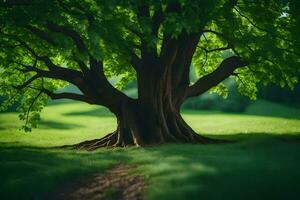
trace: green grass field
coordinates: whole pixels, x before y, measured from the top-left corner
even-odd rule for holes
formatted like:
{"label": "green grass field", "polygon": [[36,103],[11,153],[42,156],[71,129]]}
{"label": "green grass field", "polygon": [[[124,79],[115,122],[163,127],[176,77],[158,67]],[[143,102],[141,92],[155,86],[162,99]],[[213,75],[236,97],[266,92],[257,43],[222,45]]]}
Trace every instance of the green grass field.
{"label": "green grass field", "polygon": [[29,133],[18,131],[22,124],[15,113],[0,113],[0,199],[6,200],[15,199],[41,199],[67,181],[79,179],[84,176],[95,173],[100,173],[112,166],[119,163],[132,163],[139,166],[138,172],[145,176],[148,186],[145,192],[145,199],[261,199],[299,199],[300,187],[300,110],[259,101],[249,107],[244,114],[227,114],[215,112],[183,111],[184,117],[196,131],[214,137],[229,139],[237,142],[231,144],[215,145],[180,145],[172,144],[148,148],[102,149],[92,152],[56,149],[50,147],[77,143],[84,140],[98,138],[115,129],[116,119],[104,108],[77,103],[68,103],[56,104],[49,106],[43,111],[42,120],[38,128]]}

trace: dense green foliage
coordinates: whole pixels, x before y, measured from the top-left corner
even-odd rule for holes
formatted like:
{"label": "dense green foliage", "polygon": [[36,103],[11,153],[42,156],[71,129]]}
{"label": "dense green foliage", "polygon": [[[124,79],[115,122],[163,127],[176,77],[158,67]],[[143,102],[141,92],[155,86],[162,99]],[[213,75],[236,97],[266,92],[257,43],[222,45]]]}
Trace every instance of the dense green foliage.
{"label": "dense green foliage", "polygon": [[[66,182],[82,178],[94,173],[100,173],[119,162],[139,165],[138,171],[145,176],[148,184],[145,194],[147,199],[193,199],[197,200],[201,197],[208,200],[213,199],[297,199],[299,191],[299,167],[300,147],[299,143],[300,121],[300,110],[271,104],[264,102],[257,102],[244,114],[227,114],[216,112],[183,111],[183,116],[191,125],[197,131],[206,135],[240,141],[234,144],[216,145],[167,145],[149,148],[103,149],[93,152],[56,149],[51,149],[50,147],[76,143],[84,140],[97,138],[113,130],[116,122],[112,114],[103,108],[76,103],[52,105],[45,109],[42,120],[37,129],[33,130],[31,134],[25,134],[17,130],[22,122],[18,121],[16,113],[0,114],[0,175],[1,179],[0,188],[0,199],[18,200],[23,199],[42,199],[48,192],[52,192]],[[255,116],[250,114],[258,114],[263,116]],[[89,126],[84,122],[89,121]],[[273,115],[268,117],[262,115]],[[298,117],[298,119],[288,119]]]}
{"label": "dense green foliage", "polygon": [[[160,54],[163,40],[167,37],[176,38],[183,34],[203,33],[193,58],[193,62],[199,78],[212,72],[224,58],[233,55],[238,56],[249,63],[248,67],[239,69],[234,73],[240,92],[254,99],[257,89],[255,84],[260,83],[266,84],[273,83],[293,88],[297,80],[295,74],[299,71],[300,27],[299,22],[300,4],[298,0],[177,0],[142,1],[114,0],[95,1],[91,0],[46,0],[18,1],[9,0],[0,2],[0,41],[1,45],[0,54],[0,72],[1,82],[0,94],[8,98],[0,107],[5,109],[21,98],[20,119],[27,121],[24,129],[29,130],[31,126],[35,126],[42,108],[47,104],[48,100],[45,90],[52,92],[67,85],[71,82],[60,76],[65,69],[79,71],[85,68],[81,66],[88,65],[90,57],[103,61],[106,77],[120,76],[116,87],[121,88],[129,81],[136,79],[136,74],[131,62],[133,57],[141,57],[140,46],[150,51],[154,49],[156,54]],[[211,89],[226,97],[227,90],[223,83]],[[161,20],[155,35],[152,21],[156,17]],[[150,7],[149,15],[140,15],[145,7]],[[35,76],[37,71],[45,74]],[[54,77],[53,71],[57,72]]]}

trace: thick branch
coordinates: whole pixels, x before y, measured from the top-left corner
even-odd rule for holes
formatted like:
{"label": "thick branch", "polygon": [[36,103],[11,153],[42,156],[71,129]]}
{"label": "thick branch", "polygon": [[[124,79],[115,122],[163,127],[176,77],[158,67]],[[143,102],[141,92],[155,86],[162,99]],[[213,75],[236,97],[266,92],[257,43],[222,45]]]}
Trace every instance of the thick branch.
{"label": "thick branch", "polygon": [[17,70],[25,73],[30,72],[36,72],[40,69],[36,68],[37,60],[37,58],[32,66],[31,65],[27,65],[20,63],[16,61],[14,61],[14,63],[19,65],[23,67],[22,69],[20,68],[16,68]]}
{"label": "thick branch", "polygon": [[84,74],[88,73],[89,69],[86,64],[82,61],[80,60],[76,60],[77,63],[83,74]]}
{"label": "thick branch", "polygon": [[[40,56],[30,47],[24,42],[19,39],[15,39],[18,41],[29,51],[30,51],[33,56],[38,60],[43,61],[47,67],[48,67],[49,71],[39,69],[35,67],[36,63],[32,66],[25,65],[20,63],[16,63],[19,64],[25,68],[24,71],[28,72],[33,71],[37,72],[38,76],[56,79],[57,79],[69,82],[77,86],[81,87],[82,85],[82,77],[80,72],[76,70],[66,68],[58,66],[53,63],[49,57],[45,56]],[[22,69],[19,70],[22,71]]]}
{"label": "thick branch", "polygon": [[159,8],[157,10],[156,9],[152,18],[152,35],[157,36],[159,28],[162,23],[164,19],[164,16],[162,11],[162,7],[160,5]]}
{"label": "thick branch", "polygon": [[80,51],[85,51],[87,50],[81,37],[76,31],[68,27],[62,25],[58,25],[53,23],[48,22],[47,24],[47,28],[55,32],[61,33],[71,38],[74,42],[77,47]]}
{"label": "thick branch", "polygon": [[79,5],[81,4],[72,5],[75,7],[73,8],[74,7],[69,7],[69,6],[65,1],[61,0],[57,0],[58,4],[64,12],[72,16],[73,15],[82,16],[87,17],[85,18],[89,21],[90,25],[91,23],[95,19],[93,15],[86,10],[81,6]]}
{"label": "thick branch", "polygon": [[89,60],[90,64],[90,68],[93,73],[96,73],[94,74],[100,76],[104,79],[106,79],[103,69],[103,62],[101,61],[96,60],[94,57],[90,56]]}
{"label": "thick branch", "polygon": [[77,11],[73,10],[69,7],[67,7],[69,6],[65,4],[64,1],[60,0],[57,0],[59,6],[67,13],[73,15],[81,15],[84,13]]}
{"label": "thick branch", "polygon": [[173,64],[172,65],[172,81],[173,89],[175,93],[180,92],[177,90],[183,90],[187,87],[189,86],[189,77],[190,67],[194,53],[195,51],[200,38],[201,33],[195,33],[193,34],[183,34],[179,39],[179,47],[176,58]]}
{"label": "thick branch", "polygon": [[[36,63],[34,66],[29,66],[21,63],[20,71],[23,71],[24,73],[31,72],[36,72],[36,75],[31,78],[20,86],[16,86],[19,88],[30,87],[30,83],[31,83],[36,79],[40,77],[45,78],[55,79],[65,81],[74,85],[78,87],[83,94],[84,95],[69,93],[59,93],[57,94],[47,90],[48,89],[43,89],[43,93],[47,94],[49,96],[53,99],[59,99],[66,98],[75,100],[82,101],[92,104],[102,105],[107,107],[111,110],[116,111],[122,103],[123,101],[127,101],[129,98],[125,94],[120,91],[116,89],[110,84],[105,75],[103,69],[103,60],[97,60],[90,55],[89,56],[90,70],[85,63],[81,61],[75,60],[81,69],[84,73],[76,70],[63,67],[57,65],[47,56],[41,55],[32,47],[17,36],[1,33],[2,34],[20,43],[21,47],[29,52],[37,61],[41,61],[47,66],[48,70],[41,69],[36,67]],[[77,42],[77,46],[81,46]]]}
{"label": "thick branch", "polygon": [[[52,37],[46,32],[35,27],[28,25],[27,28],[29,30],[40,38],[55,46],[56,44]],[[79,67],[84,74],[89,70],[88,68],[83,61],[76,59],[75,60]],[[49,58],[42,58],[42,60],[49,63]],[[49,66],[53,66],[54,65],[53,63]]]}
{"label": "thick branch", "polygon": [[[148,35],[143,31],[142,31],[141,44],[140,42],[141,57],[144,63],[148,63],[157,58],[157,50],[156,45],[149,46],[148,39],[146,38],[150,35]],[[137,9],[137,17],[140,24],[144,24],[141,22],[146,18],[151,20],[150,13],[150,8],[147,2],[143,2]],[[141,29],[143,30],[143,28]]]}
{"label": "thick branch", "polygon": [[[37,74],[41,77],[45,77],[50,78],[57,79],[69,82],[79,87],[82,83],[82,77],[80,72],[76,70],[66,68],[55,65],[50,59],[49,57],[45,56],[38,56],[34,50],[29,47],[25,42],[24,44],[28,50],[29,49],[31,53],[35,56],[37,60],[40,60],[44,62],[47,67],[48,67],[49,71],[39,69],[35,67],[36,63],[35,62],[34,66],[30,66],[19,63],[17,63],[26,68],[23,70],[27,72],[33,71],[38,73]],[[19,70],[22,71],[22,70],[23,69]]]}
{"label": "thick branch", "polygon": [[53,39],[49,34],[42,30],[30,25],[29,24],[26,28],[41,39],[45,41],[54,46],[56,45],[55,41]]}
{"label": "thick branch", "polygon": [[[125,94],[116,89],[110,84],[105,75],[103,69],[103,60],[97,60],[90,55],[89,57],[90,65],[90,69],[87,68],[83,62],[77,61],[78,65],[82,70],[88,72],[83,74],[81,72],[76,70],[62,67],[57,65],[47,56],[40,56],[33,48],[16,36],[2,33],[4,35],[14,40],[18,41],[25,50],[29,51],[31,55],[39,61],[42,61],[48,68],[48,70],[40,69],[32,66],[22,65],[23,69],[19,69],[28,72],[33,71],[37,73],[35,77],[28,82],[24,83],[24,87],[29,85],[36,77],[41,77],[62,80],[70,83],[78,87],[82,92],[85,96],[84,97],[77,94],[69,94],[67,93],[55,94],[45,91],[44,92],[50,95],[54,99],[63,98],[67,98],[84,101],[90,103],[94,103],[105,106],[111,109],[117,108],[124,100],[129,98]],[[80,47],[80,42],[77,37],[73,33],[75,32],[66,32],[66,34],[71,34],[72,39],[76,41],[76,45]],[[65,29],[63,28],[60,30],[65,31]],[[54,27],[57,28],[62,28],[60,27]]]}
{"label": "thick branch", "polygon": [[38,58],[38,56],[34,50],[25,42],[21,40],[21,39],[14,35],[7,34],[2,32],[0,32],[1,34],[14,40],[20,43],[19,47],[20,46],[22,46],[28,51],[35,57]]}
{"label": "thick branch", "polygon": [[[45,56],[39,56],[38,59],[43,61],[46,65],[48,67],[49,71],[44,71],[46,72],[53,75],[54,76],[60,77],[63,79],[61,80],[66,80],[70,82],[69,80],[72,80],[71,84],[72,82],[73,84],[75,79],[79,79],[81,78],[81,74],[79,71],[62,67],[59,66],[54,64],[49,57]],[[66,77],[65,78],[65,79],[62,78]],[[75,84],[76,86],[76,83]]]}
{"label": "thick branch", "polygon": [[42,89],[42,92],[49,96],[52,100],[63,99],[69,99],[85,102],[91,104],[96,103],[93,100],[83,95],[79,94],[65,92],[61,93],[54,93],[46,89]]}
{"label": "thick branch", "polygon": [[141,68],[142,64],[140,59],[133,51],[131,54],[131,64],[133,68],[137,71]]}
{"label": "thick branch", "polygon": [[186,97],[198,96],[199,95],[205,92],[211,88],[217,85],[231,75],[235,69],[243,67],[248,65],[249,63],[245,61],[243,61],[240,57],[236,56],[232,56],[222,61],[222,62],[218,68],[211,73],[201,78],[193,85],[188,88],[186,92]]}
{"label": "thick branch", "polygon": [[[32,77],[23,84],[20,86],[15,86],[20,88],[21,89],[27,86],[32,82],[37,79],[42,77],[47,78],[55,79],[65,81],[73,84],[79,87],[82,85],[81,76],[80,78],[80,73],[78,74],[73,74],[68,71],[70,69],[61,68],[61,70],[56,71],[52,71],[44,70],[36,68],[32,68],[32,66],[27,66],[31,68],[25,69],[20,69],[20,71],[24,71],[28,72],[33,71],[37,73],[37,74]],[[22,87],[22,88],[19,87],[23,86]],[[25,64],[24,66],[26,66]]]}
{"label": "thick branch", "polygon": [[165,35],[163,41],[160,54],[160,60],[162,68],[162,71],[164,71],[171,66],[174,62],[176,58],[178,51],[178,40],[174,39],[171,38]]}

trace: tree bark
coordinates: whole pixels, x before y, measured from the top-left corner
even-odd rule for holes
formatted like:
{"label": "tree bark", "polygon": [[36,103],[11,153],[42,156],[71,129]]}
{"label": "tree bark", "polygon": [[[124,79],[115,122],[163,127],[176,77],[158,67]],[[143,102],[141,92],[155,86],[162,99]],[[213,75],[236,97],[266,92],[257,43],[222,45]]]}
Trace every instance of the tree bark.
{"label": "tree bark", "polygon": [[151,146],[166,143],[219,143],[225,141],[207,138],[199,135],[184,121],[178,110],[171,109],[172,106],[164,102],[157,103],[156,105],[152,105],[153,110],[147,108],[143,105],[139,105],[137,101],[131,101],[124,104],[119,113],[116,114],[117,120],[117,130],[109,134],[102,138],[83,142],[75,145],[75,148],[81,149],[92,150],[102,147],[116,147],[139,146]]}
{"label": "tree bark", "polygon": [[[217,140],[198,135],[184,120],[180,114],[180,105],[178,105],[178,99],[182,99],[173,94],[171,66],[167,68],[160,76],[157,70],[162,68],[152,68],[148,66],[138,72],[138,99],[123,98],[120,106],[110,108],[117,118],[117,130],[100,139],[83,142],[74,146],[77,148],[82,149],[93,150],[102,147],[115,147],[138,146],[149,146],[167,143],[216,143],[225,142],[222,140]],[[152,64],[156,62],[153,60]]]}
{"label": "tree bark", "polygon": [[[109,134],[102,138],[84,142],[74,145],[77,148],[91,150],[101,147],[150,146],[165,143],[217,143],[225,141],[210,139],[199,135],[185,122],[180,114],[180,108],[185,99],[198,94],[210,88],[226,78],[237,68],[246,64],[236,56],[224,60],[218,69],[197,81],[195,85],[190,86],[189,73],[191,62],[202,32],[190,34],[184,32],[177,38],[164,37],[159,55],[156,48],[149,48],[143,39],[141,45],[141,59],[137,56],[132,56],[131,61],[137,74],[138,92],[138,98],[134,99],[130,98],[112,86],[107,79],[105,75],[102,60],[97,60],[89,54],[89,69],[83,61],[77,61],[82,72],[66,69],[63,71],[61,67],[54,65],[48,57],[40,57],[30,48],[26,46],[37,58],[45,62],[50,71],[38,71],[38,75],[47,76],[41,73],[52,73],[48,76],[60,79],[67,77],[68,81],[76,85],[82,91],[83,96],[67,94],[53,94],[49,91],[45,93],[54,98],[62,98],[66,96],[83,100],[88,103],[101,105],[107,107],[117,117],[117,130]],[[80,37],[74,30],[53,24],[48,24],[48,28],[64,34],[72,39],[79,50],[87,53],[88,51]]]}

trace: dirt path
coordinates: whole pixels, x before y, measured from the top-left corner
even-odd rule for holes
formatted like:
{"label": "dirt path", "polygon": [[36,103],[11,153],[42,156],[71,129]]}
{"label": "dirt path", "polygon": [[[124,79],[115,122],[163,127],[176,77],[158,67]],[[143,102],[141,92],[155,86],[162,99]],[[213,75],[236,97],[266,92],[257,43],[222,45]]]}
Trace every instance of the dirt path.
{"label": "dirt path", "polygon": [[60,188],[55,192],[47,197],[46,199],[51,200],[97,200],[143,200],[143,191],[145,184],[143,177],[139,175],[129,173],[129,171],[136,167],[129,165],[118,165],[108,170],[103,174],[95,175],[75,183],[67,183]]}

